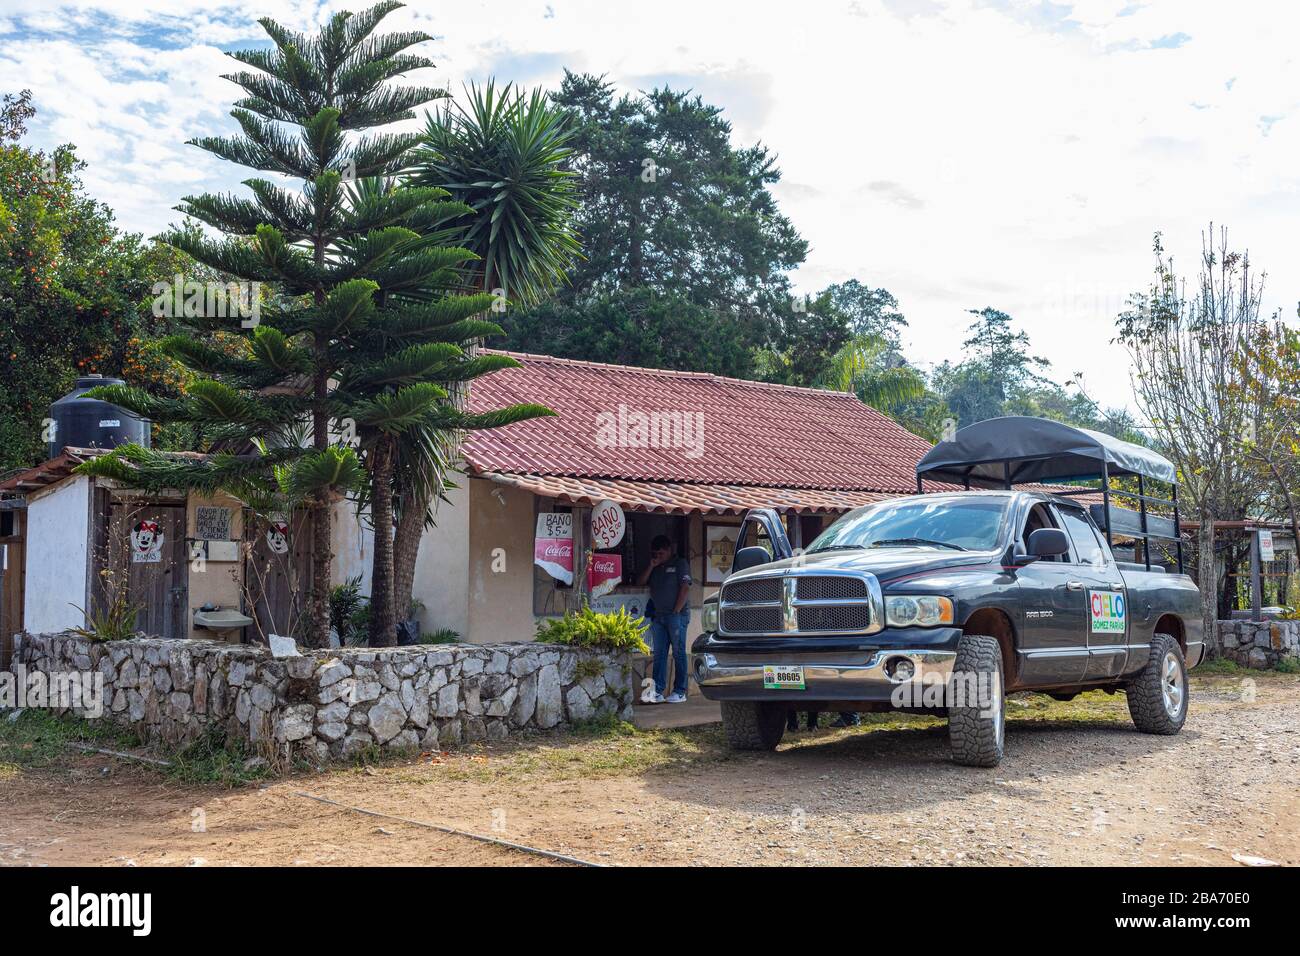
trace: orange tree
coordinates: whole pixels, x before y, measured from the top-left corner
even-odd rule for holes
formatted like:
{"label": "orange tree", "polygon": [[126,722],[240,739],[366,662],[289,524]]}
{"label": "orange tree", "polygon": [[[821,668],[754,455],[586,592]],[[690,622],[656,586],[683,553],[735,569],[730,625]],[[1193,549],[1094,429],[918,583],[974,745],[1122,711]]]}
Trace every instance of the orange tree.
{"label": "orange tree", "polygon": [[[92,373],[120,376],[164,394],[178,394],[185,383],[175,364],[155,352],[150,342],[168,330],[169,320],[154,317],[150,308],[152,283],[160,276],[180,270],[181,253],[116,229],[110,209],[86,195],[76,173],[85,166],[69,145],[45,154],[20,144],[24,132],[20,115],[0,135],[0,471],[31,465],[45,458],[42,423],[51,402],[70,390],[77,376]],[[166,446],[173,437],[165,431],[154,437]]]}

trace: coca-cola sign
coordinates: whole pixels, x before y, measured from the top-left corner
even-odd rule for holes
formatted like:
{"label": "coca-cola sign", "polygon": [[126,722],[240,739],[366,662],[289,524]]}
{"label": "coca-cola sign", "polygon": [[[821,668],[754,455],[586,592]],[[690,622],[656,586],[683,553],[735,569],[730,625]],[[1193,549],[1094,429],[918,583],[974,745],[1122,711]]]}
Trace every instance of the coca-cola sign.
{"label": "coca-cola sign", "polygon": [[594,598],[600,597],[612,591],[622,579],[622,554],[607,554],[593,553],[588,569],[588,588],[590,595]]}
{"label": "coca-cola sign", "polygon": [[535,539],[534,558],[535,563],[554,578],[568,585],[573,585],[574,560],[573,555],[572,513],[543,512],[538,514]]}

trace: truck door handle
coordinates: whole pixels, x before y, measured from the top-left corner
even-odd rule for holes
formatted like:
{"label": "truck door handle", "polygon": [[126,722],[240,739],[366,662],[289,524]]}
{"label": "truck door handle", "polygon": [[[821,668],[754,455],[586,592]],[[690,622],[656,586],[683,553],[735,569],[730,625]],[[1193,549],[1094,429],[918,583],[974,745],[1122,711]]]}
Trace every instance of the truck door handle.
{"label": "truck door handle", "polygon": [[1080,581],[1068,581],[1066,586],[1070,590],[1081,590],[1084,584]]}
{"label": "truck door handle", "polygon": [[1109,582],[1108,587],[1113,590],[1122,590],[1123,586],[1122,583],[1116,582]]}

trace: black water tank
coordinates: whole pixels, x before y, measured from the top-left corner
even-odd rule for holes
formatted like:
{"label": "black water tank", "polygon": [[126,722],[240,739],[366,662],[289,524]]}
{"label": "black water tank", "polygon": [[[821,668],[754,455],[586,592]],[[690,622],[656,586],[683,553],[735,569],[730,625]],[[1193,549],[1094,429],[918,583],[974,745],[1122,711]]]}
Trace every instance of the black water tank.
{"label": "black water tank", "polygon": [[111,448],[130,441],[148,447],[151,443],[150,423],[131,412],[106,402],[82,397],[85,392],[98,386],[124,383],[122,379],[93,375],[78,377],[74,390],[51,404],[50,411],[53,427],[47,447],[48,458],[56,457],[64,447],[99,448]]}

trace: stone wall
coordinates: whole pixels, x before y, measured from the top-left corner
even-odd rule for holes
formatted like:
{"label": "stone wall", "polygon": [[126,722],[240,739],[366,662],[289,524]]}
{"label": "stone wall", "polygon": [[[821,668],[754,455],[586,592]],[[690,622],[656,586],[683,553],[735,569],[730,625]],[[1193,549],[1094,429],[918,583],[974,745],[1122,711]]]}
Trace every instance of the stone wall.
{"label": "stone wall", "polygon": [[1300,621],[1288,620],[1269,620],[1256,622],[1247,620],[1221,620],[1217,622],[1216,632],[1208,650],[1209,656],[1230,659],[1243,666],[1261,669],[1274,667],[1285,657],[1300,657]]}
{"label": "stone wall", "polygon": [[131,727],[145,740],[181,744],[197,738],[210,724],[223,727],[228,736],[277,753],[326,759],[345,758],[376,745],[384,749],[446,749],[467,742],[502,739],[521,730],[547,730],[608,714],[631,718],[632,688],[627,656],[537,643],[430,645],[384,649],[351,648],[304,652],[302,657],[275,659],[265,647],[208,641],[143,638],[103,644],[65,633],[21,636],[14,651],[13,671],[99,671],[104,681],[104,717]]}

